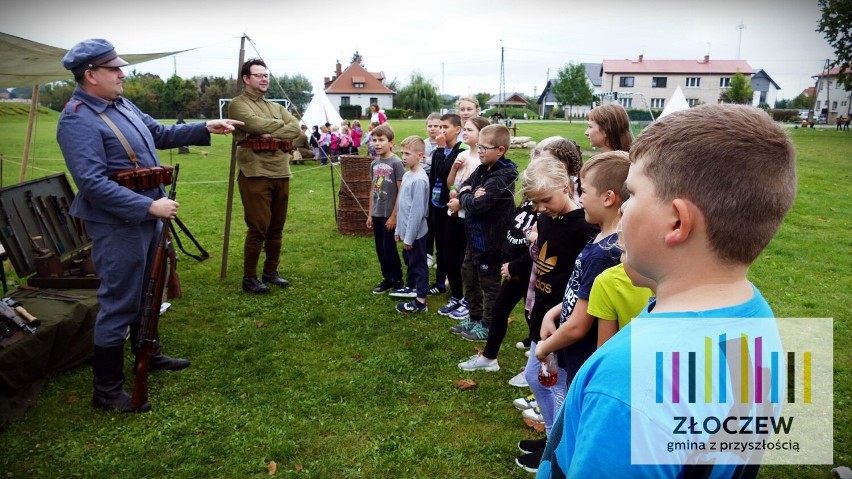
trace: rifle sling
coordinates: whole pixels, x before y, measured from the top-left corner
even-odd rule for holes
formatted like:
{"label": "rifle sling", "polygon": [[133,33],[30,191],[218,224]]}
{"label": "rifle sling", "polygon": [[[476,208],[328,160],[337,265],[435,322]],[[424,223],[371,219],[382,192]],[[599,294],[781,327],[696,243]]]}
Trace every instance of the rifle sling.
{"label": "rifle sling", "polygon": [[[185,254],[199,261],[202,261],[209,258],[209,254],[200,244],[181,220],[176,215],[175,218],[170,222],[169,227],[172,233],[171,237],[180,250]],[[188,236],[200,253],[200,256],[192,254],[184,249],[175,228],[175,224]]]}

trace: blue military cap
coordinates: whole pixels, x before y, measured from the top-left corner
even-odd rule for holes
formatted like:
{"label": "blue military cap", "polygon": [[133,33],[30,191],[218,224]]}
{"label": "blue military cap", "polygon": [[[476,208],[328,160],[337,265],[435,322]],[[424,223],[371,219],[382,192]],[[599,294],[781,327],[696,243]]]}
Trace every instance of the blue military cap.
{"label": "blue military cap", "polygon": [[64,67],[72,72],[76,76],[89,69],[97,67],[121,67],[129,64],[119,57],[112,44],[108,41],[104,39],[89,39],[81,42],[72,47],[61,60]]}

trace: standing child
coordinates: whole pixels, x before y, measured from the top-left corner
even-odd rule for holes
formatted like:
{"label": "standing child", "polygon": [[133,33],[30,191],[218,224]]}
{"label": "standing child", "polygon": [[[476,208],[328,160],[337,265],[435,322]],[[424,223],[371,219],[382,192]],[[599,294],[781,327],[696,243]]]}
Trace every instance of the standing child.
{"label": "standing child", "polygon": [[518,176],[517,166],[511,161],[505,158],[504,153],[509,150],[510,138],[508,129],[502,125],[487,125],[479,132],[479,140],[476,146],[481,164],[458,189],[457,198],[453,195],[448,204],[449,211],[456,212],[462,208],[466,211],[465,220],[468,238],[462,271],[464,282],[468,287],[465,292],[470,317],[450,330],[466,339],[479,341],[487,339],[493,305],[500,287],[502,250],[503,241],[509,225],[513,219],[515,182]]}
{"label": "standing child", "polygon": [[374,147],[372,139],[373,135],[373,130],[380,125],[374,122],[375,123],[370,123],[369,127],[368,132],[363,142],[368,146],[368,155],[374,158],[379,157]]}
{"label": "standing child", "polygon": [[352,124],[351,134],[352,144],[350,150],[350,154],[354,155],[358,155],[364,133],[361,128],[360,121],[354,120]]}
{"label": "standing child", "polygon": [[398,218],[395,236],[395,241],[403,243],[403,258],[406,264],[408,273],[407,279],[406,296],[415,298],[410,302],[397,303],[396,310],[403,313],[416,313],[428,311],[426,301],[429,285],[429,274],[426,259],[426,241],[429,189],[428,178],[421,167],[421,162],[425,146],[423,140],[416,136],[409,136],[402,143],[403,162],[410,170],[404,174],[400,188],[398,206]]}
{"label": "standing child", "polygon": [[337,125],[331,125],[329,129],[329,157],[332,164],[339,162],[341,136]]}
{"label": "standing child", "polygon": [[320,141],[321,135],[319,132],[319,128],[316,124],[312,128],[312,133],[310,139],[310,145],[313,150],[315,159],[322,159],[322,151],[320,148]]}
{"label": "standing child", "polygon": [[[562,399],[554,397],[560,392],[559,388],[542,386],[538,380],[539,362],[534,353],[540,338],[541,325],[546,312],[560,303],[577,257],[589,240],[598,232],[598,228],[586,222],[584,211],[574,202],[573,183],[564,164],[557,158],[546,152],[530,164],[523,175],[523,191],[539,213],[536,225],[537,231],[529,233],[528,238],[534,242],[535,256],[533,266],[535,276],[533,302],[530,314],[531,353],[525,368],[525,375],[541,412],[547,408],[543,406]],[[541,454],[545,444],[543,440],[520,441],[519,447],[522,451]],[[545,432],[549,435],[552,418],[551,422],[545,421]],[[564,373],[559,380],[564,381]],[[534,459],[527,462],[535,464]]]}
{"label": "standing child", "polygon": [[372,187],[368,209],[370,213],[366,224],[373,232],[376,251],[383,279],[372,291],[375,294],[382,294],[392,289],[403,288],[401,264],[394,235],[397,222],[398,194],[405,171],[402,162],[393,152],[394,131],[389,125],[381,125],[372,130],[372,142],[378,157],[370,163],[370,179]]}
{"label": "standing child", "polygon": [[427,136],[424,140],[425,144],[424,159],[424,170],[428,174],[430,173],[431,169],[432,154],[436,148],[438,142],[437,138],[441,133],[440,113],[433,112],[428,115],[426,122],[426,126]]}
{"label": "standing child", "polygon": [[319,144],[321,149],[321,163],[324,167],[326,165],[329,159],[330,155],[330,145],[332,137],[328,125],[324,125],[320,127],[321,131],[321,135],[319,140]]}
{"label": "standing child", "polygon": [[594,108],[590,111],[587,126],[585,133],[592,147],[599,148],[602,152],[617,151],[629,151],[633,140],[632,134],[630,130],[630,121],[626,111],[622,106],[616,103],[611,103]]}
{"label": "standing child", "polygon": [[[628,153],[621,151],[597,154],[584,164],[580,172],[581,198],[587,222],[601,227],[598,235],[586,245],[577,257],[561,304],[550,309],[543,318],[540,333],[541,339],[533,352],[538,361],[543,361],[554,351],[558,359],[558,382],[552,387],[554,400],[550,402],[537,401],[546,425],[551,427],[576,372],[586,359],[597,349],[597,323],[587,310],[590,291],[595,279],[602,271],[619,263],[621,252],[617,246],[620,203],[630,195],[623,188],[629,166]],[[528,471],[534,471],[538,467],[543,451],[538,451],[520,456],[516,459],[517,464]],[[527,369],[527,378],[530,383],[538,377],[538,370]]]}
{"label": "standing child", "polygon": [[[636,370],[630,354],[638,343],[647,351],[672,352],[685,345],[681,339],[696,335],[696,328],[730,324],[733,318],[760,324],[760,318],[774,318],[773,312],[761,293],[747,278],[748,268],[772,239],[794,201],[796,190],[796,153],[787,133],[760,109],[741,105],[702,105],[664,117],[646,127],[631,149],[629,172],[626,185],[632,196],[622,207],[623,240],[628,253],[627,260],[636,271],[656,284],[656,299],[639,316],[588,359],[576,374],[542,461],[537,477],[596,477],[603,469],[612,477],[742,477],[745,470],[751,477],[757,474],[757,465],[730,464],[731,455],[714,450],[703,451],[700,465],[688,463],[690,451],[681,451],[680,462],[669,460],[664,464],[636,465],[631,459],[632,444],[639,440],[708,442],[709,434],[666,435],[652,386],[639,395],[631,391],[631,382],[655,383],[655,370]],[[684,404],[687,417],[723,417],[729,414],[730,402]],[[673,319],[665,332],[649,332],[636,326]],[[779,335],[773,324],[760,333],[767,337]],[[736,378],[728,371],[731,382]]]}
{"label": "standing child", "polygon": [[646,287],[653,284],[648,280],[640,276],[626,264],[626,254],[620,241],[618,247],[622,250],[621,263],[605,270],[596,278],[591,289],[588,304],[588,314],[597,319],[597,327],[598,333],[597,348],[599,348],[620,330],[621,330],[647,306],[649,299],[653,294],[652,290]]}
{"label": "standing child", "polygon": [[[441,134],[437,138],[438,144],[432,155],[432,166],[430,174],[430,186],[431,190],[430,211],[431,228],[434,232],[437,267],[435,277],[435,282],[430,289],[430,295],[442,294],[446,288],[445,284],[447,277],[445,270],[444,240],[447,220],[447,203],[449,199],[450,186],[447,182],[447,178],[454,161],[462,151],[461,142],[457,141],[462,125],[461,118],[456,114],[449,113],[441,116]],[[457,300],[462,298],[461,292],[458,292]]]}
{"label": "standing child", "polygon": [[350,128],[347,126],[343,126],[341,130],[340,138],[339,143],[339,150],[341,155],[346,155],[350,154],[352,142],[352,139],[350,133]]}

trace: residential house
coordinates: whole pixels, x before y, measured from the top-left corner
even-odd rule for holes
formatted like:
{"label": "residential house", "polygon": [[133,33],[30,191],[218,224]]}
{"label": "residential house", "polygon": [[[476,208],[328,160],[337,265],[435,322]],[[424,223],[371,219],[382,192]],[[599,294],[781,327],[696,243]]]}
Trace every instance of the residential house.
{"label": "residential house", "polygon": [[750,84],[755,94],[756,100],[755,106],[762,104],[766,104],[773,108],[777,99],[778,92],[781,88],[763,69],[759,69],[750,79]]}
{"label": "residential house", "polygon": [[817,118],[819,122],[823,123],[834,124],[837,117],[843,116],[848,118],[852,112],[852,90],[846,88],[836,79],[841,67],[836,67],[812,76],[817,81],[815,89],[816,95],[814,107],[814,118]]}
{"label": "residential house", "polygon": [[361,57],[356,55],[353,61],[344,71],[340,62],[336,62],[335,75],[330,78],[325,76],[324,81],[325,92],[333,106],[339,111],[340,105],[360,105],[362,109],[362,115],[369,115],[369,108],[371,104],[377,104],[381,110],[393,108],[393,97],[395,92],[384,85],[385,76],[383,72],[368,72],[361,64]]}
{"label": "residential house", "polygon": [[523,94],[516,92],[510,92],[508,93],[503,93],[502,96],[505,100],[501,100],[501,96],[500,94],[493,96],[488,100],[486,102],[487,108],[498,107],[509,107],[528,108],[529,106]]}
{"label": "residential house", "polygon": [[691,107],[700,104],[715,104],[719,102],[719,97],[729,86],[731,78],[738,72],[750,78],[755,72],[745,60],[711,60],[709,55],[700,60],[647,60],[640,54],[637,60],[603,60],[601,73],[602,81],[601,88],[604,93],[613,93],[613,99],[626,108],[647,109],[662,109],[679,85]]}
{"label": "residential house", "polygon": [[[549,80],[538,99],[537,103],[539,106],[539,112],[542,117],[547,118],[552,110],[558,107],[558,103],[552,91],[552,86],[553,80]],[[594,94],[598,95],[602,93],[601,84],[601,70],[602,64],[598,63],[582,63],[586,73],[587,81]],[[583,117],[587,116],[592,105],[574,105],[572,109],[574,116]],[[566,108],[565,115],[569,114]]]}

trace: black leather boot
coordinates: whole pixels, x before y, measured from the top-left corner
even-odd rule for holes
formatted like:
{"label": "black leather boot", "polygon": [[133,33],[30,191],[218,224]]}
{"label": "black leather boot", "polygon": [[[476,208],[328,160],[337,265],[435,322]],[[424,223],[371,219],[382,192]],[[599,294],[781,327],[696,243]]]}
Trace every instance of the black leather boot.
{"label": "black leather boot", "polygon": [[[181,370],[189,367],[191,364],[189,360],[181,358],[173,358],[163,354],[161,344],[158,338],[154,342],[151,360],[149,366],[149,371],[162,370]],[[136,340],[138,337],[138,326],[131,326],[131,349],[134,355],[137,358],[134,364],[134,372],[138,366],[138,360],[139,348]]]}
{"label": "black leather boot", "polygon": [[94,392],[92,403],[95,408],[121,412],[148,412],[151,408],[150,403],[146,402],[138,409],[132,409],[131,404],[131,397],[123,388],[124,377],[123,368],[124,345],[108,347],[94,346],[94,355],[92,364]]}

